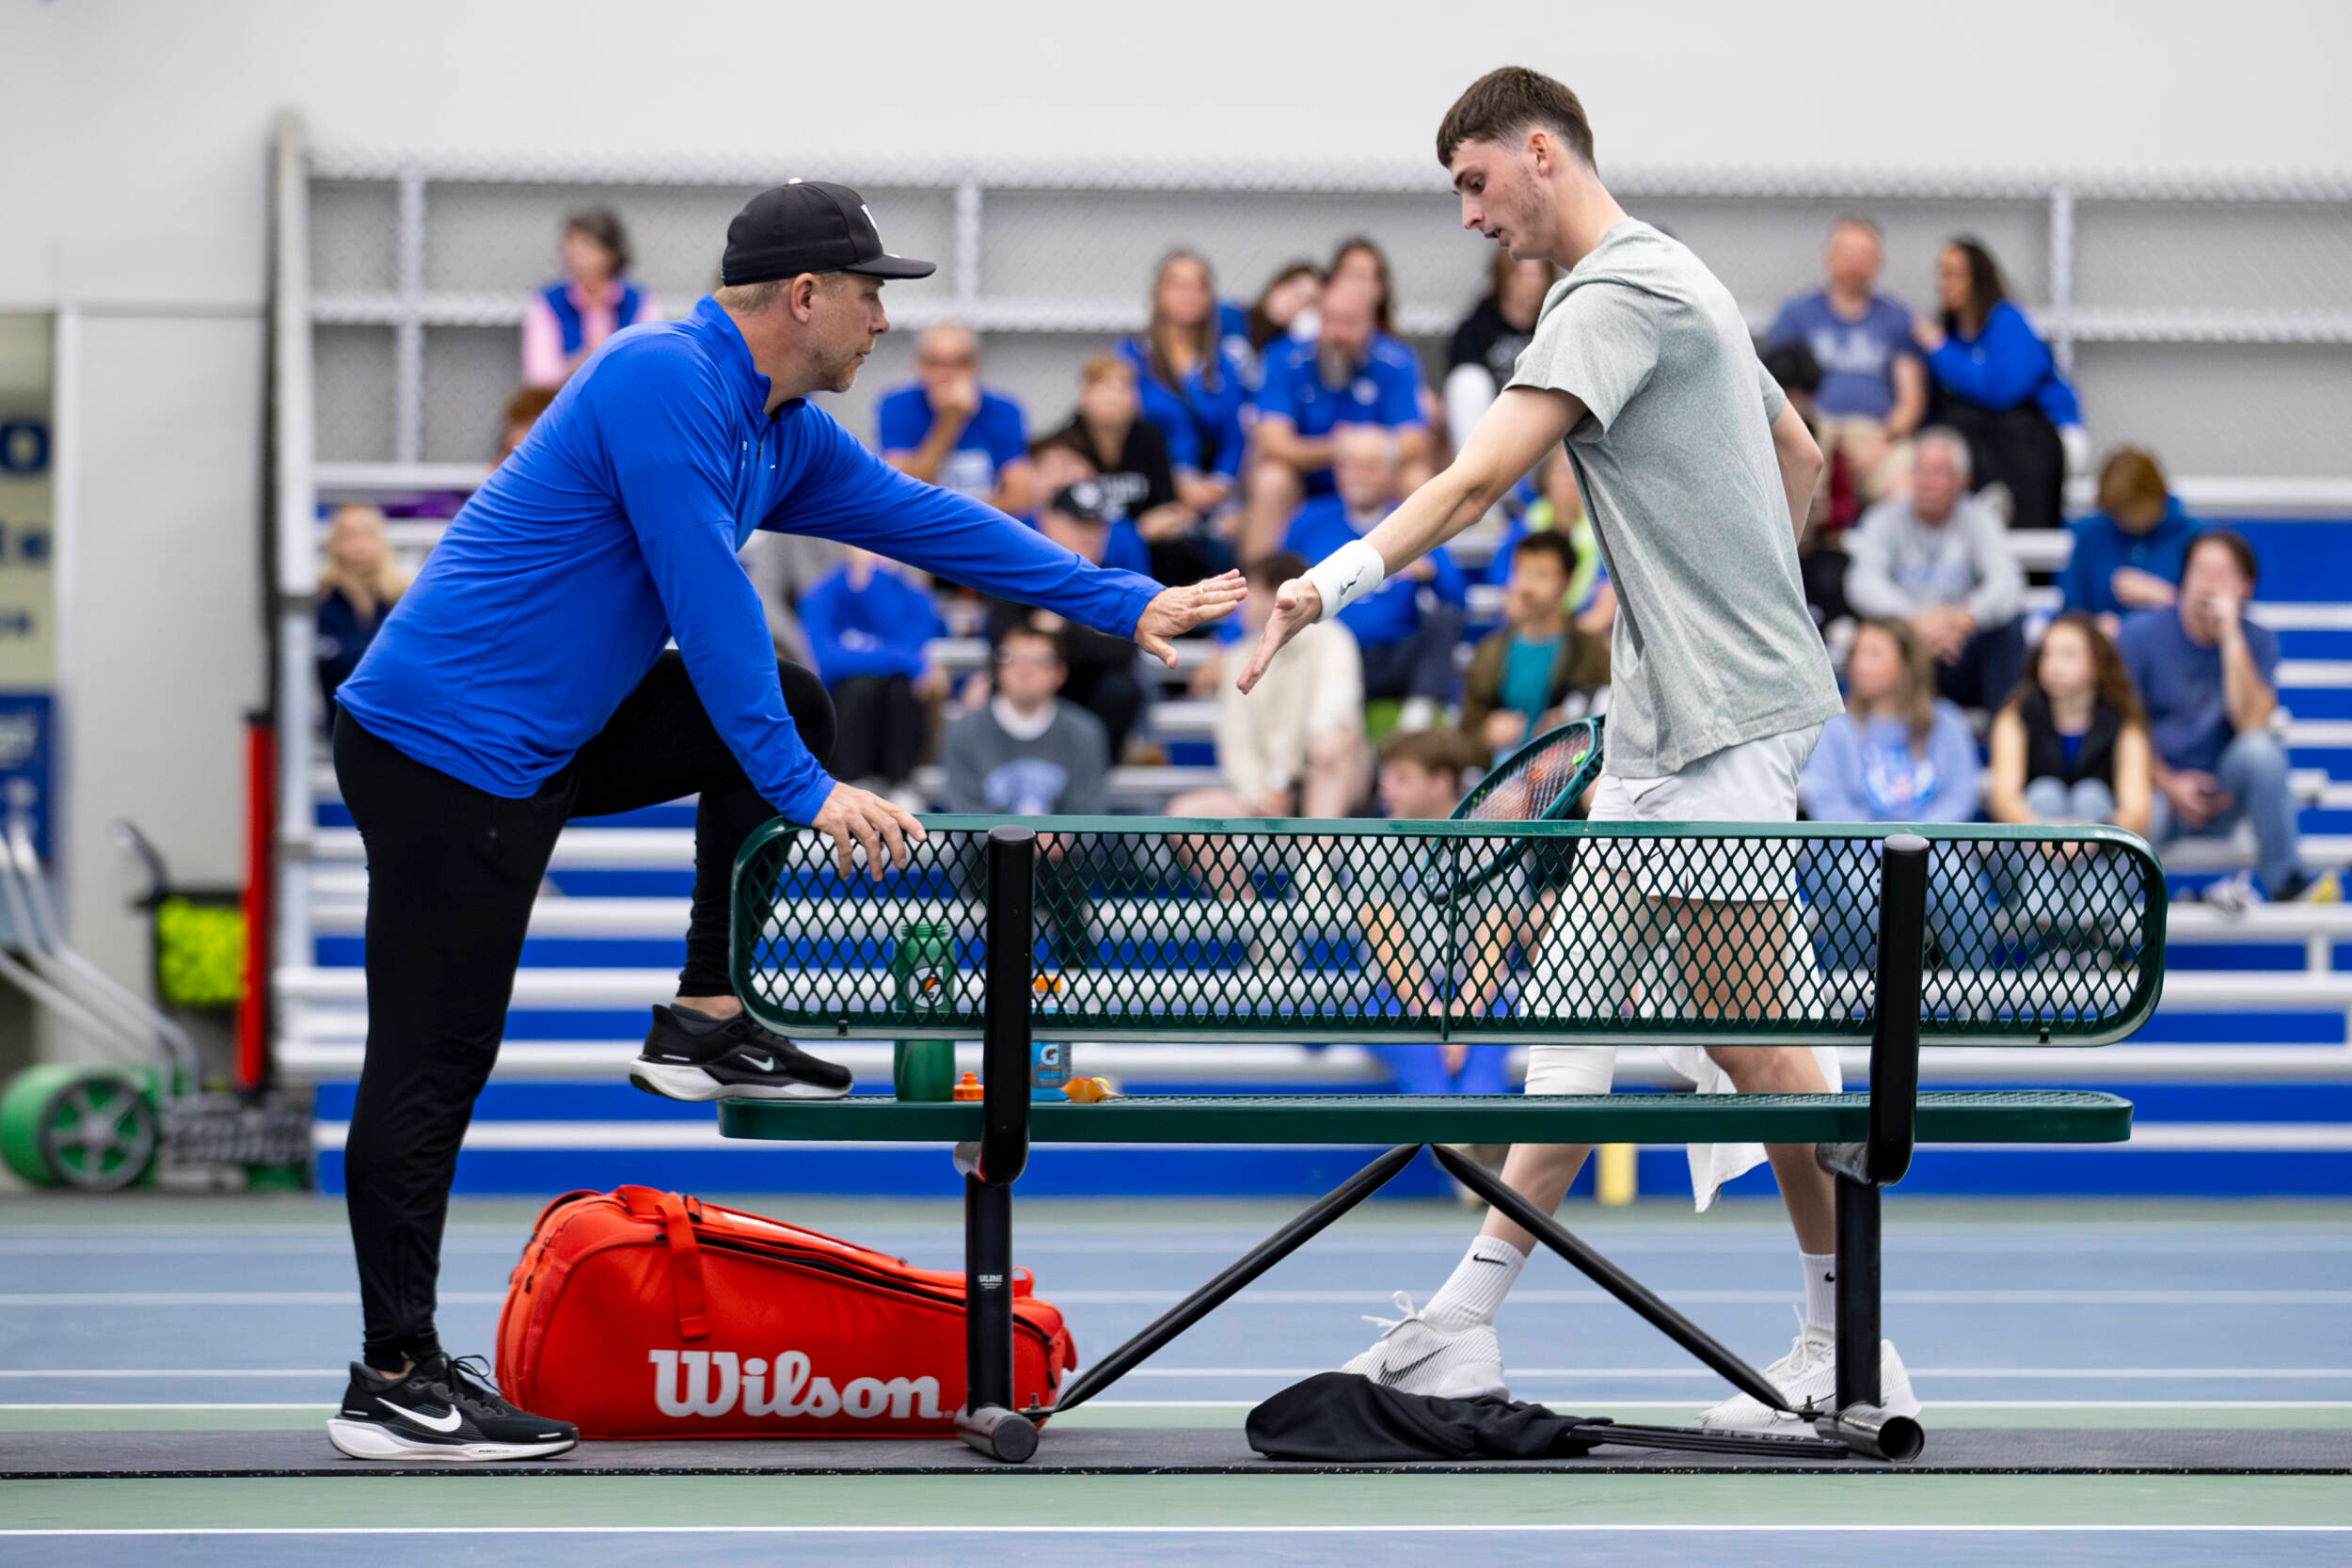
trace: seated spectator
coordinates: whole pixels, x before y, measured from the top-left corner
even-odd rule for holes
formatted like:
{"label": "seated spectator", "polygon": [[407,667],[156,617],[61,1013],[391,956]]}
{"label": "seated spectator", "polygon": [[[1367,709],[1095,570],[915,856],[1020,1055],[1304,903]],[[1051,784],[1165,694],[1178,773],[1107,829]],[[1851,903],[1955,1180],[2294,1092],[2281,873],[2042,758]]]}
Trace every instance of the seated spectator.
{"label": "seated spectator", "polygon": [[355,668],[407,584],[387,542],[383,514],[373,505],[348,501],[337,507],[331,516],[319,581],[314,657],[324,700],[324,721],[331,725],[336,690]]}
{"label": "seated spectator", "polygon": [[[1373,290],[1376,342],[1410,356],[1418,368],[1419,358],[1398,336],[1393,273],[1385,252],[1372,239],[1359,234],[1343,242],[1335,251],[1326,283],[1361,284]],[[1443,412],[1426,384],[1417,388],[1416,399],[1423,423],[1434,428]],[[1421,474],[1406,486],[1408,491],[1428,475]],[[1435,440],[1430,469],[1434,471]]]}
{"label": "seated spectator", "polygon": [[2176,603],[2167,609],[2142,611],[2127,620],[2118,641],[2123,663],[2145,706],[2154,755],[2149,840],[2160,846],[2179,836],[2226,834],[2241,819],[2250,822],[2257,845],[2258,882],[2242,873],[2220,885],[2219,902],[2336,896],[2337,879],[2312,877],[2302,863],[2286,751],[2267,726],[2276,708],[2279,647],[2275,634],[2245,617],[2257,579],[2257,562],[2250,545],[2233,531],[2216,530],[2201,534],[2189,546]]}
{"label": "seated spectator", "polygon": [[502,412],[501,428],[497,462],[501,462],[520,445],[539,418],[552,403],[556,388],[527,387],[518,389],[510,397]]}
{"label": "seated spectator", "polygon": [[1168,582],[1192,581],[1215,574],[1221,552],[1198,514],[1180,499],[1168,447],[1157,428],[1142,415],[1136,371],[1130,361],[1111,353],[1090,356],[1082,367],[1078,404],[1070,420],[1054,434],[1095,467],[1107,515],[1131,522],[1148,547],[1154,576]]}
{"label": "seated spectator", "polygon": [[[1366,792],[1361,663],[1355,641],[1343,624],[1325,623],[1303,628],[1288,650],[1300,656],[1295,669],[1278,663],[1248,694],[1229,681],[1219,687],[1215,748],[1221,784],[1184,794],[1169,802],[1168,815],[1185,817],[1346,817],[1354,813]],[[1240,616],[1248,639],[1262,635],[1281,583],[1305,573],[1308,563],[1295,555],[1279,553],[1252,563],[1246,571],[1249,591]],[[1200,841],[1180,840],[1176,851],[1205,889],[1223,900],[1255,896],[1248,866],[1232,858],[1205,853]]]}
{"label": "seated spectator", "polygon": [[1992,820],[2011,823],[2109,823],[2144,835],[2148,832],[2152,785],[2150,736],[2140,704],[2118,650],[2090,615],[2073,610],[2054,620],[2027,661],[2024,682],[1993,721],[1986,808]]}
{"label": "seated spectator", "polygon": [[[1110,757],[1102,726],[1092,714],[1057,696],[1067,673],[1057,637],[1033,624],[1009,625],[993,642],[993,697],[948,724],[940,748],[947,811],[956,813],[1015,816],[1102,815],[1108,810]],[[1042,833],[1038,843],[1038,902],[1052,934],[1057,961],[1066,968],[1086,967],[1093,958],[1085,877],[1077,866],[1065,870],[1067,841]],[[985,867],[976,845],[962,869],[968,887],[980,891]]]}
{"label": "seated spectator", "polygon": [[1504,585],[1510,575],[1513,553],[1520,541],[1534,533],[1558,531],[1566,540],[1576,563],[1566,593],[1565,608],[1581,630],[1591,636],[1605,638],[1615,619],[1616,600],[1589,513],[1584,509],[1574,470],[1563,445],[1547,451],[1533,475],[1536,495],[1518,515],[1507,521],[1486,576],[1490,584]]}
{"label": "seated spectator", "polygon": [[[1400,728],[1427,728],[1454,696],[1456,683],[1455,651],[1465,624],[1469,582],[1442,546],[1342,610],[1337,618],[1354,634],[1362,655],[1366,697],[1405,699]],[[1392,436],[1370,425],[1343,425],[1329,440],[1337,491],[1312,499],[1297,512],[1282,541],[1281,549],[1314,562],[1371,531],[1394,509],[1401,497],[1399,460]]]}
{"label": "seated spectator", "polygon": [[1319,304],[1325,277],[1311,261],[1296,261],[1283,267],[1266,283],[1247,313],[1247,339],[1251,355],[1242,367],[1253,388],[1258,382],[1265,355],[1275,345],[1287,339],[1312,340],[1320,324]]}
{"label": "seated spectator", "polygon": [[1498,246],[1490,260],[1487,293],[1457,326],[1450,342],[1442,402],[1451,436],[1457,447],[1511,378],[1518,357],[1530,341],[1546,296],[1559,274],[1550,262],[1540,260],[1517,261]]}
{"label": "seated spectator", "polygon": [[1979,242],[1960,238],[1943,248],[1937,262],[1940,325],[1919,316],[1913,323],[1915,341],[1926,354],[1933,389],[1931,413],[1936,423],[1959,429],[1970,444],[1976,485],[2003,484],[2010,499],[2008,523],[2021,529],[2055,529],[2063,521],[2062,492],[2068,462],[2061,428],[2079,428],[2082,420],[2073,388],[2058,373],[2053,356],[2021,310],[2009,300],[1997,265]]}
{"label": "seated spectator", "polygon": [[932,709],[946,694],[946,677],[929,658],[925,645],[946,630],[927,591],[906,580],[896,564],[857,547],[844,547],[842,563],[800,598],[799,614],[817,671],[834,700],[836,739],[827,766],[835,776],[891,798],[913,812],[928,808],[908,784],[926,748]]}
{"label": "seated spectator", "polygon": [[2099,512],[2072,522],[2073,550],[2059,580],[2064,609],[2092,614],[2110,638],[2120,629],[2122,616],[2129,611],[2165,608],[2174,604],[2187,549],[2199,530],[2171,494],[2158,460],[2143,448],[2126,446],[2114,451],[2102,467],[2098,486]]}
{"label": "seated spectator", "polygon": [[1593,698],[1610,680],[1610,653],[1606,637],[1584,633],[1564,610],[1576,564],[1575,551],[1561,531],[1549,531],[1525,535],[1513,549],[1504,597],[1504,626],[1479,641],[1464,680],[1460,727],[1479,766],[1487,766],[1535,736],[1589,711]]}
{"label": "seated spectator", "polygon": [[1904,489],[1910,459],[1907,439],[1921,422],[1927,407],[1927,376],[1912,334],[1911,311],[1874,290],[1884,261],[1879,227],[1864,217],[1847,216],[1836,221],[1823,248],[1824,288],[1785,303],[1766,337],[1767,350],[1802,343],[1819,367],[1820,380],[1808,417],[1826,459],[1842,456],[1863,504],[1874,503]]}
{"label": "seated spectator", "polygon": [[1905,619],[1936,661],[1936,686],[1947,698],[1966,706],[1990,706],[2003,701],[2017,684],[2026,650],[2021,614],[2024,579],[1997,517],[1982,500],[1966,494],[1970,456],[1966,444],[1952,431],[1933,426],[1916,437],[1912,496],[1883,500],[1867,511],[1848,540],[1847,598],[1857,616]]}
{"label": "seated spectator", "polygon": [[[1980,798],[1978,753],[1965,719],[1952,704],[1937,699],[1932,660],[1924,641],[1901,619],[1865,620],[1858,628],[1848,667],[1848,711],[1828,721],[1800,779],[1800,800],[1808,818],[1826,823],[1964,822],[1976,817]],[[1825,968],[1868,970],[1876,958],[1877,866],[1834,840],[1805,856],[1802,879],[1815,912]],[[1958,856],[1938,856],[1931,864],[1929,924],[1948,967],[1980,967],[1987,957],[1984,879]]]}
{"label": "seated spectator", "polygon": [[[1841,623],[1850,633],[1851,612],[1845,594],[1845,578],[1851,563],[1844,547],[1845,536],[1859,515],[1851,458],[1847,451],[1825,449],[1825,469],[1815,488],[1798,549],[1805,598],[1816,624],[1828,639]],[[1761,358],[1764,367],[1820,441],[1815,397],[1822,376],[1810,349],[1799,341],[1767,350]],[[1907,486],[1909,456],[1906,449],[1904,480]]]}
{"label": "seated spectator", "polygon": [[1180,499],[1198,515],[1210,515],[1228,501],[1237,484],[1246,441],[1241,416],[1247,396],[1241,370],[1223,346],[1222,320],[1208,263],[1192,251],[1177,250],[1163,259],[1153,284],[1149,325],[1144,334],[1121,341],[1119,351],[1135,368],[1143,416],[1159,431],[1168,449]]}
{"label": "seated spectator", "polygon": [[884,395],[877,407],[879,449],[883,459],[913,477],[972,497],[1017,516],[1027,514],[1031,501],[1025,419],[1017,401],[979,385],[980,358],[977,336],[961,325],[945,322],[926,329],[917,342],[914,381]]}
{"label": "seated spectator", "polygon": [[1369,425],[1389,432],[1395,440],[1408,491],[1427,477],[1432,448],[1429,431],[1420,405],[1422,380],[1417,358],[1402,345],[1377,336],[1373,288],[1352,277],[1324,290],[1319,335],[1314,341],[1279,343],[1267,353],[1258,391],[1248,514],[1239,552],[1247,559],[1271,551],[1284,523],[1305,499],[1330,494],[1333,434],[1343,426]]}
{"label": "seated spectator", "polygon": [[561,243],[564,277],[547,285],[527,308],[521,330],[521,380],[525,387],[556,388],[612,333],[629,325],[663,319],[652,295],[626,278],[630,254],[626,232],[617,215],[603,208],[576,213],[567,219]]}
{"label": "seated spectator", "polygon": [[[1132,642],[1009,600],[987,600],[987,624],[993,641],[1019,626],[1041,629],[1057,637],[1067,674],[1059,695],[1093,715],[1104,727],[1109,757],[1118,762],[1146,704],[1146,689],[1136,674],[1137,650]],[[1144,547],[1128,522],[1111,519],[1099,482],[1083,481],[1056,492],[1041,509],[1035,525],[1051,540],[1095,564],[1143,571]]]}

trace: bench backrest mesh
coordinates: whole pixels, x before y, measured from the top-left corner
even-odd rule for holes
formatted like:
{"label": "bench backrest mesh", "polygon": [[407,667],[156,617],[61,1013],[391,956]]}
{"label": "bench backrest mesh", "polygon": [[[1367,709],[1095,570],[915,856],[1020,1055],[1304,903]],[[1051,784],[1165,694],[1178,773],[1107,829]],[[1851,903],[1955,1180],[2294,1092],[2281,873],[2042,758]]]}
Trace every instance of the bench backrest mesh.
{"label": "bench backrest mesh", "polygon": [[[1046,1038],[1210,1041],[1565,1040],[1863,1041],[1871,1035],[1880,846],[1890,832],[1915,832],[1931,841],[1921,1036],[1929,1043],[2090,1045],[2127,1037],[2153,1011],[2161,984],[2165,906],[2162,869],[2142,840],[2100,827],[1554,824],[1192,820],[1100,817],[1037,819],[1034,1035]],[[998,818],[933,816],[907,870],[844,881],[830,839],[777,820],[747,841],[736,866],[733,966],[737,989],[759,1021],[782,1033],[861,1037],[976,1037],[983,1024],[984,839]],[[1502,870],[1465,897],[1444,896],[1472,870]]]}

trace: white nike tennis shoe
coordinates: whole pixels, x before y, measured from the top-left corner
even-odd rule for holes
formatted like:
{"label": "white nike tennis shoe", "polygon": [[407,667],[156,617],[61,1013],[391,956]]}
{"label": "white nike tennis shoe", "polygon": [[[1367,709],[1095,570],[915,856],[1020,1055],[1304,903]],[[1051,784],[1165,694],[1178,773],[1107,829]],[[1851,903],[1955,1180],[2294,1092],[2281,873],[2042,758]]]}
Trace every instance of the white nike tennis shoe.
{"label": "white nike tennis shoe", "polygon": [[[1801,1329],[1788,1354],[1763,1370],[1764,1379],[1782,1391],[1804,1417],[1772,1411],[1746,1393],[1736,1394],[1699,1415],[1696,1425],[1709,1429],[1768,1432],[1800,1430],[1813,1416],[1832,1414],[1836,1396],[1836,1344],[1833,1331],[1804,1324],[1800,1311]],[[1916,1418],[1923,1409],[1900,1358],[1891,1341],[1881,1340],[1881,1405],[1889,1415]]]}
{"label": "white nike tennis shoe", "polygon": [[1398,1291],[1392,1298],[1402,1316],[1394,1321],[1368,1315],[1365,1321],[1381,1325],[1385,1331],[1374,1345],[1343,1365],[1341,1371],[1363,1375],[1377,1384],[1407,1392],[1465,1401],[1488,1396],[1508,1399],[1497,1336],[1491,1323],[1476,1323],[1458,1329],[1443,1329],[1431,1324],[1417,1309],[1409,1294]]}

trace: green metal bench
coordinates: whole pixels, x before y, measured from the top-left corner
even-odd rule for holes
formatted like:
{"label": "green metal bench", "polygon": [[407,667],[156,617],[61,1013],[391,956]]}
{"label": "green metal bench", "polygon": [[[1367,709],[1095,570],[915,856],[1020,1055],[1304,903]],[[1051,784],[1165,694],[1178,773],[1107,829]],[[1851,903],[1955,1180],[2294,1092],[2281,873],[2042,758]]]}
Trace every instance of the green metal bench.
{"label": "green metal bench", "polygon": [[[1613,1428],[1613,1440],[1669,1447],[1912,1458],[1923,1434],[1879,1408],[1880,1192],[1907,1171],[1915,1143],[2118,1143],[2129,1137],[2129,1102],[2082,1091],[1919,1091],[1919,1044],[2097,1046],[2129,1037],[2148,1018],[2162,988],[2163,873],[2144,842],[2108,828],[1585,825],[931,817],[906,870],[844,882],[830,841],[778,820],[752,837],[736,865],[733,976],[742,1002],[769,1028],[799,1037],[981,1037],[986,1094],[977,1102],[722,1101],[721,1131],[751,1139],[952,1142],[966,1177],[968,1390],[958,1429],[979,1450],[1014,1462],[1035,1451],[1038,1419],[1090,1399],[1404,1169],[1421,1149],[1732,1383],[1777,1410],[1791,1406],[1758,1372],[1449,1143],[1810,1142],[1837,1180],[1838,1389],[1811,1437]],[[1010,1409],[1010,1192],[1033,1142],[1394,1145],[1182,1304],[1072,1380],[1050,1409]],[[1029,1101],[1032,1040],[1378,1041],[1437,1038],[1474,1043],[1871,1044],[1869,1089],[1848,1094],[1573,1097],[1152,1096],[1085,1105]]]}

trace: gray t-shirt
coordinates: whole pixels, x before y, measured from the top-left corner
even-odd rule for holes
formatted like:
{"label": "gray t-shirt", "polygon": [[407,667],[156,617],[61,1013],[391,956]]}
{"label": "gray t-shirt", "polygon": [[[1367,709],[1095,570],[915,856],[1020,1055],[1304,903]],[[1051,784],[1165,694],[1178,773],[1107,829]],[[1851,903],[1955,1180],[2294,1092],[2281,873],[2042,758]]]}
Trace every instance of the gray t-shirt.
{"label": "gray t-shirt", "polygon": [[1565,440],[1620,604],[1613,636],[1606,771],[1625,778],[1661,778],[1725,747],[1817,724],[1841,710],[1834,673],[1804,601],[1795,539],[1769,426],[1787,400],[1761,366],[1733,297],[1687,247],[1645,222],[1622,221],[1553,288],[1509,385],[1568,391],[1589,409]]}

